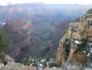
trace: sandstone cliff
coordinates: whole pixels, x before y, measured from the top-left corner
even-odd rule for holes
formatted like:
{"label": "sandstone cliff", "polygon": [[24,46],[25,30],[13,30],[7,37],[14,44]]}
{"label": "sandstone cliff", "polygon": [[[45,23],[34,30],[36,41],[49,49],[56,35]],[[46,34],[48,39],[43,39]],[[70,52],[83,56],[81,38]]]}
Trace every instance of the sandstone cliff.
{"label": "sandstone cliff", "polygon": [[82,64],[82,65],[86,63],[91,60],[90,58],[92,54],[92,9],[91,9],[87,11],[86,14],[80,17],[80,21],[78,22],[72,23],[70,24],[68,29],[62,39],[60,40],[58,50],[57,48],[56,63],[58,64],[62,64],[68,61],[72,63],[77,62]]}

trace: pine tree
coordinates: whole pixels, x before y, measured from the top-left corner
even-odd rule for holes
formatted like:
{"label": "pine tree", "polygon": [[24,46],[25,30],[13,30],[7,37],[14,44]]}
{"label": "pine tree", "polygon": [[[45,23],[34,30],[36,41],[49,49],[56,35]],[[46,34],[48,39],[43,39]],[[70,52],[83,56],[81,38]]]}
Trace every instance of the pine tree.
{"label": "pine tree", "polygon": [[2,29],[1,27],[0,29],[0,52],[7,52],[7,51],[12,44],[12,42],[9,38],[9,37]]}

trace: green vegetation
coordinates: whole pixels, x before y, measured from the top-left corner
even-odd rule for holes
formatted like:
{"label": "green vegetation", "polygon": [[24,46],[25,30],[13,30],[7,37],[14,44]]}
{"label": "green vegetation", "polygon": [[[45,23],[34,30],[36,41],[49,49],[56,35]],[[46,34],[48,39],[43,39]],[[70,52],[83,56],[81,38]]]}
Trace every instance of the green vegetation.
{"label": "green vegetation", "polygon": [[0,55],[0,63],[3,63],[4,56],[1,52]]}
{"label": "green vegetation", "polygon": [[9,38],[7,34],[1,29],[3,28],[0,28],[0,52],[3,52],[1,51],[6,52],[7,52],[7,51],[12,44],[12,42]]}
{"label": "green vegetation", "polygon": [[27,56],[23,59],[23,64],[26,65],[30,65],[30,58],[31,57]]}
{"label": "green vegetation", "polygon": [[1,53],[4,52],[6,53],[11,45],[12,45],[12,41],[10,40],[8,36],[2,29],[1,27],[0,30],[0,63],[3,62],[4,57],[5,56]]}

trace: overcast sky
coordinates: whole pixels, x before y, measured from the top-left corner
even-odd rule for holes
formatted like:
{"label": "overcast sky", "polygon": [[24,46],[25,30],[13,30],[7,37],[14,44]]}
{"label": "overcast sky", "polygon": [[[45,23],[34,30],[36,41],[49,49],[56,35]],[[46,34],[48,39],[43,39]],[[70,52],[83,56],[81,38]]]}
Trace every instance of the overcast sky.
{"label": "overcast sky", "polygon": [[0,5],[8,5],[6,4],[10,2],[11,4],[20,3],[32,3],[37,2],[35,3],[39,2],[47,4],[78,4],[87,5],[92,4],[92,0],[0,0]]}

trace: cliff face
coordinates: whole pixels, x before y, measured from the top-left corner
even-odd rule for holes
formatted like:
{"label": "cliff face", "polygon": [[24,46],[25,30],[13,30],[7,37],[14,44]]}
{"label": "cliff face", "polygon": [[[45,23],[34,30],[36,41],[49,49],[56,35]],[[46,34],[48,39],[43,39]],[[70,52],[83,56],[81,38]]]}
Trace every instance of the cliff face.
{"label": "cliff face", "polygon": [[25,22],[25,21],[21,19],[11,20],[9,18],[6,22],[6,23],[3,29],[5,30],[13,41],[14,43],[18,43],[29,37],[31,38],[31,23],[29,22]]}
{"label": "cliff face", "polygon": [[26,47],[27,47],[28,43],[29,44],[31,37],[31,23],[30,22],[26,22],[21,19],[13,20],[8,19],[6,22],[6,23],[3,29],[5,30],[11,39],[14,43],[12,47],[12,48],[9,49],[9,55],[13,57],[14,59],[20,55],[22,53],[21,50],[22,49]]}
{"label": "cliff face", "polygon": [[69,28],[63,37],[60,41],[59,46],[57,50],[56,61],[56,63],[61,64],[62,64],[68,61],[71,62],[78,62],[82,64],[87,63],[87,61],[89,61],[92,54],[92,47],[91,49],[92,45],[92,9],[88,10],[86,14],[84,16],[80,17],[80,21],[79,22],[71,23],[69,26]]}

